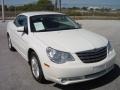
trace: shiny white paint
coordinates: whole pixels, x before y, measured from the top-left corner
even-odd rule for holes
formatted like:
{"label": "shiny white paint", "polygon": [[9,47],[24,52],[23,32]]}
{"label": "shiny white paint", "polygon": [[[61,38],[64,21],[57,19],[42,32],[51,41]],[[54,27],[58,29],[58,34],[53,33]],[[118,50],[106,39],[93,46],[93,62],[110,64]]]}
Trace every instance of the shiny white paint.
{"label": "shiny white paint", "polygon": [[36,39],[41,40],[41,36],[42,37],[42,41],[46,43],[47,45],[57,49],[60,50],[64,51],[65,49],[69,52],[73,53],[83,51],[92,49],[102,47],[107,45],[108,41],[103,37],[94,33],[88,31],[83,29],[75,30],[75,29],[73,30],[60,31],[56,32],[57,31],[53,32],[49,32],[39,33],[34,33],[34,37],[35,35]]}
{"label": "shiny white paint", "polygon": [[[83,29],[70,30],[62,31],[41,32],[36,33],[32,33],[30,29],[29,18],[31,16],[37,15],[52,14],[59,14],[61,13],[49,12],[30,12],[21,14],[27,16],[28,22],[28,34],[26,34],[22,32],[17,32],[18,28],[14,25],[13,21],[9,22],[7,27],[7,31],[9,34],[13,45],[22,56],[28,61],[28,50],[31,48],[36,52],[40,60],[44,75],[47,80],[50,80],[64,85],[68,84],[75,83],[88,80],[94,79],[101,76],[105,74],[104,72],[102,75],[94,77],[89,79],[85,79],[72,81],[67,81],[66,83],[62,83],[61,80],[62,78],[73,77],[88,75],[99,72],[106,69],[110,67],[114,64],[115,51],[114,50],[109,53],[105,59],[99,62],[95,63],[86,64],[81,61],[77,56],[75,53],[77,52],[94,49],[95,48],[99,48],[107,45],[108,41],[106,38],[91,32]],[[56,64],[51,61],[48,57],[46,53],[46,49],[47,47],[51,47],[59,50],[71,53],[72,55],[75,59],[75,61],[67,62],[63,64]],[[43,64],[45,63],[51,66],[49,67],[47,67]]]}

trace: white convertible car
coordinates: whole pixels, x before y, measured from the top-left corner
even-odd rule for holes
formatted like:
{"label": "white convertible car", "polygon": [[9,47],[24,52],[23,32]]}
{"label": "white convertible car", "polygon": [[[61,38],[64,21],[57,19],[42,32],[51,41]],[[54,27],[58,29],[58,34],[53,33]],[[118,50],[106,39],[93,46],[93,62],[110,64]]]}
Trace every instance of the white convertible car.
{"label": "white convertible car", "polygon": [[81,82],[91,80],[100,77],[104,75],[113,69],[114,65],[115,56],[115,52],[110,43],[107,39],[102,36],[99,35],[86,30],[81,28],[80,25],[73,20],[68,16],[64,14],[53,12],[27,12],[25,13],[19,14],[14,21],[10,21],[7,26],[7,30],[8,44],[9,48],[11,51],[16,50],[29,62],[31,69],[33,75],[36,80],[40,82],[44,82],[46,80],[52,81],[60,84],[64,85]]}

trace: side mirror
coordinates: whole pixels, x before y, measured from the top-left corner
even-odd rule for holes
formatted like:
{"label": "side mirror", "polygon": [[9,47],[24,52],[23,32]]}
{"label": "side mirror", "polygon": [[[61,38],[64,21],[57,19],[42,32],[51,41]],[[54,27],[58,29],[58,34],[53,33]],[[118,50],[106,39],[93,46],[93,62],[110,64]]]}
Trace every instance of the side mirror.
{"label": "side mirror", "polygon": [[20,27],[18,27],[17,30],[19,32],[24,32],[24,26]]}

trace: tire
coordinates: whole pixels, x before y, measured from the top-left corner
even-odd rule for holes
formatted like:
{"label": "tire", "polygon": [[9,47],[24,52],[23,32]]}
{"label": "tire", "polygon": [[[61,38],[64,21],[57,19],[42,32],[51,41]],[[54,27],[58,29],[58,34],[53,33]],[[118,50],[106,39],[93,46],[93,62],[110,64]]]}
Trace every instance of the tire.
{"label": "tire", "polygon": [[31,71],[33,76],[37,81],[41,83],[45,83],[46,81],[44,77],[44,76],[40,62],[38,57],[36,53],[34,52],[33,51],[30,55],[30,63]]}
{"label": "tire", "polygon": [[8,47],[10,51],[16,51],[12,44],[10,36],[9,35],[7,36],[8,42]]}

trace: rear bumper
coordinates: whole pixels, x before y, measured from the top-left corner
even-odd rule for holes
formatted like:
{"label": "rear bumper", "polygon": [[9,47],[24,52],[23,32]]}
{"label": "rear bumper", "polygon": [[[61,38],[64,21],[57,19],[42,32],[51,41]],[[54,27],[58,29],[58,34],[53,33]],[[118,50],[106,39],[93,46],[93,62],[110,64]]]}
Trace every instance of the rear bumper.
{"label": "rear bumper", "polygon": [[114,65],[115,57],[115,53],[114,51],[109,55],[108,55],[106,59],[100,62],[89,64],[82,64],[73,62],[64,64],[65,65],[54,65],[49,68],[48,72],[45,76],[46,79],[52,81],[53,81],[60,84],[64,85],[68,85],[69,84],[81,82],[90,80],[100,77],[104,75],[113,69]]}

